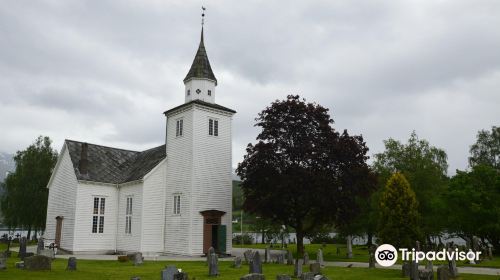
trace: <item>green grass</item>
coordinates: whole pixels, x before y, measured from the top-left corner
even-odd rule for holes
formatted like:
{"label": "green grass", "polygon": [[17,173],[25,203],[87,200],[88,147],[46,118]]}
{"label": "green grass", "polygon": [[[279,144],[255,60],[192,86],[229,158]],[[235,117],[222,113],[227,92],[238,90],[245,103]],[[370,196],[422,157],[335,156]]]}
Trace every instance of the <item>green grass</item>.
{"label": "green grass", "polygon": [[[117,261],[102,261],[78,260],[77,271],[65,271],[67,260],[61,259],[57,259],[52,262],[52,271],[34,272],[16,269],[14,265],[16,258],[10,258],[8,261],[8,268],[0,272],[0,279],[89,279],[93,280],[108,279],[129,279],[133,276],[140,276],[142,280],[153,279],[159,279],[160,271],[167,265],[173,264],[187,272],[190,279],[214,279],[207,276],[208,270],[204,262],[187,262],[147,261],[141,266],[136,267],[130,263],[121,263]],[[339,280],[370,279],[402,279],[400,270],[382,269],[354,268],[348,268],[328,267],[323,270],[324,274],[331,279]],[[230,268],[231,262],[220,261],[219,265],[220,275],[217,279],[224,280],[236,280],[248,273],[248,265],[243,265],[241,269]],[[293,274],[293,266],[280,265],[276,264],[265,264],[263,268],[266,279],[273,280],[277,274]],[[462,275],[459,279],[498,280],[498,276]]]}

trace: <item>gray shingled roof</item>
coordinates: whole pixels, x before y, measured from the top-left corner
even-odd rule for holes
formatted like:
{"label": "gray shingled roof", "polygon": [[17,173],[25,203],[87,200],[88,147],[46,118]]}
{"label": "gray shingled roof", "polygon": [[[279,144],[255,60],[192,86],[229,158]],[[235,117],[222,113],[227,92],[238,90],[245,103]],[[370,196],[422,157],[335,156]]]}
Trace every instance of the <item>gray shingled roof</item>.
{"label": "gray shingled roof", "polygon": [[205,48],[204,44],[203,31],[202,27],[200,44],[190,69],[183,81],[185,82],[192,78],[203,78],[213,80],[217,85],[217,80],[211,68],[210,64]]}
{"label": "gray shingled roof", "polygon": [[206,102],[198,99],[196,99],[186,103],[182,104],[166,111],[163,113],[166,115],[178,109],[189,106],[192,104],[196,104],[224,111],[232,113],[236,113],[236,111],[232,109],[213,103]]}
{"label": "gray shingled roof", "polygon": [[83,142],[69,140],[65,140],[77,179],[82,180],[105,183],[118,184],[141,179],[148,173],[166,157],[166,151],[165,144],[142,152],[120,149],[92,144],[88,144],[88,150],[87,155],[88,161],[87,174],[81,174],[78,169],[81,156]]}

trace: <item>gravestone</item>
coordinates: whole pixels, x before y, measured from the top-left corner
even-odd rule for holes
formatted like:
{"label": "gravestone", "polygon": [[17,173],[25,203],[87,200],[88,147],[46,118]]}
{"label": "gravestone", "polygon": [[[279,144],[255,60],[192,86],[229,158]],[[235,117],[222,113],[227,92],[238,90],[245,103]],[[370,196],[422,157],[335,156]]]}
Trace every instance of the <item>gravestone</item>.
{"label": "gravestone", "polygon": [[318,249],[317,254],[317,264],[318,262],[320,266],[323,267],[324,265],[323,255],[323,251],[320,249]]}
{"label": "gravestone", "polygon": [[437,270],[437,280],[449,280],[449,268],[446,266],[439,266]]}
{"label": "gravestone", "polygon": [[270,263],[271,261],[271,252],[269,247],[266,247],[265,250],[264,262],[266,263]]}
{"label": "gravestone", "polygon": [[284,254],[282,253],[278,253],[276,257],[277,257],[277,261],[275,261],[279,264],[284,264],[285,262],[284,258]]}
{"label": "gravestone", "polygon": [[44,270],[51,270],[51,261],[52,261],[49,257],[38,255],[34,255],[36,256],[26,257],[24,260],[24,265],[25,269],[33,271]]}
{"label": "gravestone", "polygon": [[248,274],[240,278],[240,280],[265,280],[265,278],[263,274],[255,273],[250,273],[252,274]]}
{"label": "gravestone", "polygon": [[52,249],[43,249],[39,251],[38,255],[46,256],[52,259],[56,259],[55,258],[54,250]]}
{"label": "gravestone", "polygon": [[408,262],[403,262],[402,267],[402,277],[409,277],[410,275],[410,263]]}
{"label": "gravestone", "polygon": [[369,251],[369,268],[375,268],[375,261],[376,263],[375,256],[375,248],[372,244],[372,246],[370,246]]}
{"label": "gravestone", "polygon": [[419,276],[418,271],[419,271],[418,267],[418,263],[415,262],[417,261],[411,261],[410,264],[410,279],[413,280],[419,280]]}
{"label": "gravestone", "polygon": [[352,237],[353,236],[349,235],[346,237],[347,247],[347,258],[349,259],[353,258],[352,247]]}
{"label": "gravestone", "polygon": [[15,265],[15,267],[19,269],[23,269],[25,268],[24,263],[24,261],[19,261],[21,262],[16,262]]}
{"label": "gravestone", "polygon": [[[458,270],[456,265],[456,261],[453,257],[452,259],[448,261],[448,263],[449,275],[452,277],[450,278],[454,278],[458,277]],[[448,247],[448,252],[452,252],[453,250],[453,248],[451,246],[449,249]]]}
{"label": "gravestone", "polygon": [[235,257],[234,259],[233,268],[241,268],[241,257],[237,256],[239,257]]}
{"label": "gravestone", "polygon": [[77,269],[77,261],[76,257],[71,257],[67,259],[69,260],[68,261],[66,270],[71,271],[76,271]]}
{"label": "gravestone", "polygon": [[310,272],[311,272],[315,275],[320,274],[321,272],[321,267],[319,263],[317,262],[315,263],[311,263],[309,267]]}
{"label": "gravestone", "polygon": [[304,273],[303,273],[299,279],[304,280],[314,280],[315,274],[311,272],[306,272]]}
{"label": "gravestone", "polygon": [[291,251],[287,251],[287,265],[293,265],[294,263],[293,255],[292,255]]}
{"label": "gravestone", "polygon": [[26,256],[26,244],[27,242],[26,237],[22,237],[19,242],[19,251],[18,255],[21,260],[25,260],[24,259]]}
{"label": "gravestone", "polygon": [[305,252],[304,255],[304,263],[302,264],[306,265],[309,265],[309,256],[307,252]]}
{"label": "gravestone", "polygon": [[179,272],[178,271],[175,265],[167,265],[161,272],[161,280],[173,280],[174,278],[175,273]]}
{"label": "gravestone", "polygon": [[206,264],[209,265],[210,263],[210,259],[213,253],[214,255],[215,253],[215,251],[213,247],[210,247],[208,250],[206,258]]}
{"label": "gravestone", "polygon": [[260,274],[262,274],[262,265],[259,252],[257,250],[253,255],[249,265],[249,273],[251,274],[255,273]]}
{"label": "gravestone", "polygon": [[283,275],[278,275],[276,276],[276,280],[291,280],[291,276],[282,274]]}
{"label": "gravestone", "polygon": [[434,280],[433,266],[433,262],[432,261],[428,261],[425,268],[431,272],[430,276],[430,280]]}
{"label": "gravestone", "polygon": [[0,269],[6,269],[6,263],[7,259],[5,257],[1,256],[0,259]]}
{"label": "gravestone", "polygon": [[134,276],[129,279],[131,280],[140,280],[142,279],[138,276]]}
{"label": "gravestone", "polygon": [[296,277],[300,277],[302,273],[303,260],[302,259],[298,259],[296,263],[295,262],[294,272],[294,276]]}
{"label": "gravestone", "polygon": [[173,279],[176,280],[188,280],[188,274],[185,272],[176,272]]}
{"label": "gravestone", "polygon": [[491,245],[489,248],[488,246],[488,257],[491,261],[493,258],[492,249]]}
{"label": "gravestone", "polygon": [[320,275],[316,275],[314,278],[314,280],[329,280],[326,276]]}
{"label": "gravestone", "polygon": [[432,271],[428,269],[418,270],[418,279],[421,280],[433,280],[433,271]]}
{"label": "gravestone", "polygon": [[214,253],[212,253],[209,259],[210,259],[209,268],[209,276],[217,276],[219,275],[218,268],[218,258],[216,254]]}
{"label": "gravestone", "polygon": [[250,250],[246,250],[243,254],[245,261],[246,264],[250,264],[249,263],[252,257],[252,251]]}
{"label": "gravestone", "polygon": [[[470,259],[469,262],[471,264],[476,264],[475,260],[474,259]],[[469,249],[469,252],[472,252],[473,254],[475,253],[471,250],[473,249]],[[475,251],[477,251],[476,249]]]}
{"label": "gravestone", "polygon": [[142,253],[138,252],[134,254],[134,256],[133,261],[135,266],[138,266],[143,264],[143,260]]}
{"label": "gravestone", "polygon": [[44,250],[44,241],[42,237],[41,236],[38,240],[37,247],[37,254],[40,254],[40,251],[43,250]]}

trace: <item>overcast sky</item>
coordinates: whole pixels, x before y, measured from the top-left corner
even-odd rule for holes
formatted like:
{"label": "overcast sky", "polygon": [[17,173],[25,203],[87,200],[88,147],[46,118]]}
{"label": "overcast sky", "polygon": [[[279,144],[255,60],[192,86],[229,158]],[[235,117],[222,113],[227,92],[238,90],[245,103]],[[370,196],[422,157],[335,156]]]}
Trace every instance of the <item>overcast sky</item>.
{"label": "overcast sky", "polygon": [[383,140],[390,137],[406,142],[412,130],[432,144],[445,150],[448,154],[449,172],[467,167],[468,150],[478,130],[500,124],[500,1],[421,1],[303,1],[299,4],[291,1],[121,1],[29,1],[13,0],[0,2],[0,151],[12,153],[27,146],[39,135],[46,135],[54,140],[54,147],[60,149],[65,138],[141,151],[164,142],[164,111],[184,102],[183,79],[188,71],[199,43],[201,5],[206,5],[205,43],[212,67],[217,78],[216,103],[232,108],[238,112],[233,119],[233,167],[241,161],[246,144],[254,141],[258,131],[253,126],[256,114],[275,99],[283,99],[288,94],[298,94],[329,108],[337,130],[347,129],[352,134],[363,134],[370,149],[370,155],[383,151]]}

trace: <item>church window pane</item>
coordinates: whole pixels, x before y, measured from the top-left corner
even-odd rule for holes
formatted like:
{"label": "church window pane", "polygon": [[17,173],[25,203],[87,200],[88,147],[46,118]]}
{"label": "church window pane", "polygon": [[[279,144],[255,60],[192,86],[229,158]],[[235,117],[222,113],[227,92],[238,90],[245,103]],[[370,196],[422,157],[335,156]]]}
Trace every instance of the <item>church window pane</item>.
{"label": "church window pane", "polygon": [[180,199],[180,195],[174,195],[174,202],[173,213],[176,214],[180,214],[180,203],[181,203]]}
{"label": "church window pane", "polygon": [[211,96],[211,90],[208,90],[208,96]]}
{"label": "church window pane", "polygon": [[132,198],[130,195],[129,197],[127,197],[126,206],[126,210],[125,229],[125,233],[127,234],[131,234],[131,229],[132,211]]}
{"label": "church window pane", "polygon": [[209,130],[208,134],[212,136],[218,136],[218,120],[213,119],[209,119]]}
{"label": "church window pane", "polygon": [[101,197],[94,197],[93,200],[93,206],[92,227],[92,233],[103,233],[104,225],[105,202],[105,198]]}
{"label": "church window pane", "polygon": [[183,134],[183,119],[180,119],[176,121],[176,137],[184,135]]}

